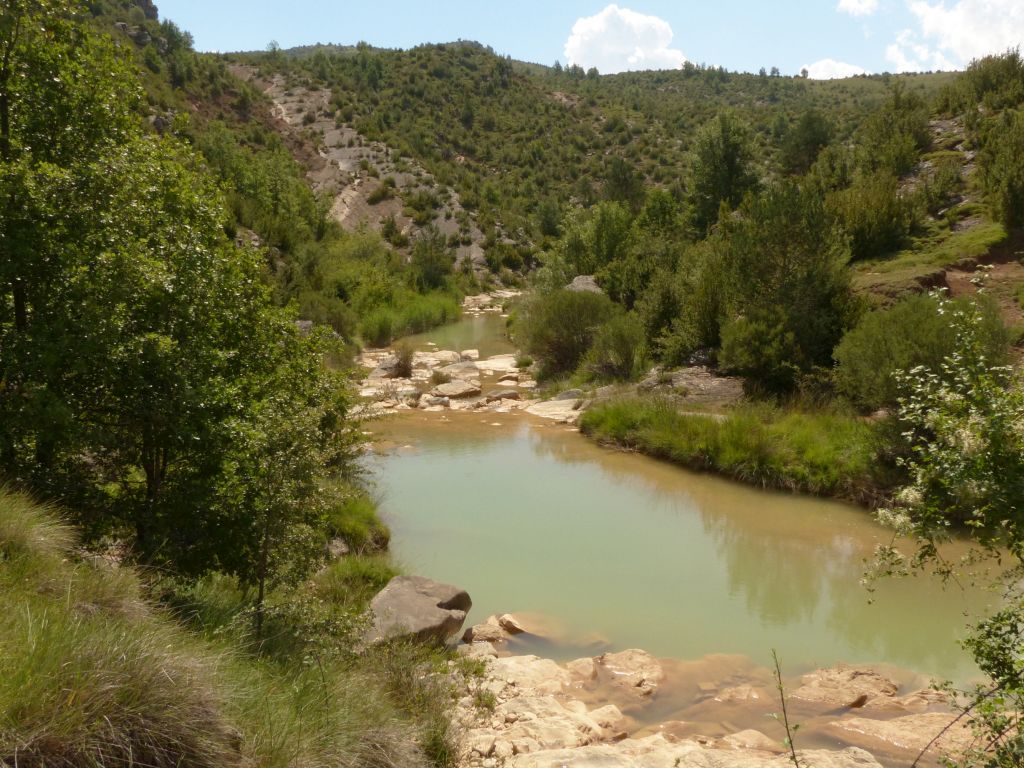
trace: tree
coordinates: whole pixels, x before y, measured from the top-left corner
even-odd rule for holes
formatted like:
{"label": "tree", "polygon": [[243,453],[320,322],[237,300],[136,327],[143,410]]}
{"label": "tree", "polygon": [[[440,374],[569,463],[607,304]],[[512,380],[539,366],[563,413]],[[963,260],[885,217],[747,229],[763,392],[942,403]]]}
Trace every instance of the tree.
{"label": "tree", "polygon": [[451,271],[453,259],[444,236],[436,227],[431,226],[420,235],[414,242],[412,247],[411,264],[415,286],[421,291],[428,291],[442,287]]}
{"label": "tree", "polygon": [[979,159],[983,187],[997,217],[1008,227],[1024,227],[1024,114],[1016,110],[1008,110],[988,129]]}
{"label": "tree", "polygon": [[[793,383],[793,375],[781,372],[780,365],[799,371],[830,364],[833,348],[853,319],[855,307],[846,266],[850,253],[841,232],[832,223],[819,196],[810,189],[786,182],[771,186],[745,202],[737,219],[726,222],[715,245],[721,253],[725,316],[733,325],[730,346],[723,345],[723,363],[752,378],[753,383],[776,389]],[[752,363],[749,354],[757,354],[757,348],[745,352],[742,363],[735,354],[740,338],[772,340],[761,348],[774,356],[774,362]]]}
{"label": "tree", "polygon": [[797,123],[787,131],[781,146],[781,164],[786,173],[794,175],[803,175],[809,171],[821,151],[831,140],[832,130],[830,124],[818,110],[811,109],[803,113]]}
{"label": "tree", "polygon": [[730,113],[723,112],[700,129],[695,136],[690,157],[689,182],[688,188],[695,228],[706,233],[717,221],[722,203],[734,209],[748,192],[756,188],[758,181],[753,169],[753,149],[749,129]]}
{"label": "tree", "polygon": [[620,157],[616,156],[609,161],[606,168],[604,195],[607,200],[621,203],[636,213],[643,203],[645,193],[643,180],[631,165]]}
{"label": "tree", "polygon": [[[267,446],[251,453],[290,476],[252,474],[266,498],[288,498],[293,507],[317,493],[308,477],[346,470],[347,464],[328,444],[346,431],[345,402],[332,393],[338,384],[323,371],[323,350],[298,334],[292,315],[272,307],[259,253],[236,248],[224,234],[225,213],[221,194],[189,149],[172,137],[145,136],[134,110],[135,74],[113,47],[65,14],[62,3],[7,4],[0,20],[0,46],[10,79],[0,85],[8,116],[2,172],[0,220],[0,465],[6,479],[82,511],[81,523],[93,534],[112,532],[133,539],[136,557],[190,574],[221,567],[242,574],[253,572],[256,550],[241,545],[255,512],[223,493],[226,472],[246,444]],[[318,449],[310,438],[289,437],[296,424],[316,425]],[[283,388],[290,399],[288,410],[280,406]],[[256,432],[263,442],[240,439]]]}

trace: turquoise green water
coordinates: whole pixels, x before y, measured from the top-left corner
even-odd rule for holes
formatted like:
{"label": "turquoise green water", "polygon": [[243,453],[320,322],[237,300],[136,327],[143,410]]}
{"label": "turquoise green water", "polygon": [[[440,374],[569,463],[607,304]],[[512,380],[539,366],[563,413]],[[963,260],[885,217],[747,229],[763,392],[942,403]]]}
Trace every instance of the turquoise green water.
{"label": "turquoise green water", "polygon": [[545,652],[566,659],[582,651],[639,647],[660,656],[692,660],[713,653],[739,653],[765,664],[773,647],[790,671],[837,663],[884,662],[921,673],[963,679],[974,674],[968,657],[956,644],[967,611],[981,609],[990,598],[985,593],[944,588],[925,576],[882,582],[873,600],[859,583],[864,559],[891,536],[862,510],[829,501],[761,491],[710,476],[695,474],[643,457],[599,448],[569,429],[513,415],[411,414],[377,424],[384,453],[374,461],[385,515],[393,530],[393,552],[410,571],[465,587],[475,603],[468,624],[495,612],[539,612],[565,628],[557,645]]}

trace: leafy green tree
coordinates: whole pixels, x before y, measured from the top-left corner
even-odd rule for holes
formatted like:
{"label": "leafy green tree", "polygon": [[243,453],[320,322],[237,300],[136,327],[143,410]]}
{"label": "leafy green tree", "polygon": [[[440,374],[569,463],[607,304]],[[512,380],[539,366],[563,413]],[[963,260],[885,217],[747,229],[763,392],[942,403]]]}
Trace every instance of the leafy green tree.
{"label": "leafy green tree", "polygon": [[719,209],[723,203],[730,208],[737,207],[746,193],[756,188],[758,181],[753,164],[753,146],[749,129],[732,114],[723,112],[701,128],[694,137],[689,166],[688,189],[694,224],[699,231],[706,232],[718,221]]}
{"label": "leafy green tree", "polygon": [[416,288],[421,291],[428,291],[442,287],[450,274],[454,260],[448,248],[445,237],[435,227],[431,227],[413,241],[411,260],[413,279]]}
{"label": "leafy green tree", "polygon": [[804,112],[795,125],[787,131],[781,145],[781,163],[785,172],[794,175],[803,175],[809,171],[822,149],[828,145],[832,136],[832,128],[827,119],[817,110],[811,109]]}
{"label": "leafy green tree", "polygon": [[643,179],[629,163],[617,156],[613,156],[606,166],[606,171],[604,189],[604,195],[607,200],[618,202],[626,206],[634,213],[638,212],[644,201],[645,192]]}
{"label": "leafy green tree", "polygon": [[[283,512],[316,494],[309,476],[345,471],[347,464],[328,444],[346,431],[345,404],[323,370],[323,350],[299,335],[291,315],[272,308],[259,254],[237,248],[225,238],[225,214],[220,192],[189,150],[175,139],[144,136],[133,108],[137,80],[113,47],[67,14],[63,3],[7,3],[0,24],[0,42],[9,79],[0,83],[6,111],[0,226],[0,464],[6,479],[83,510],[82,523],[93,533],[132,534],[136,557],[192,574],[220,567],[245,575],[260,563],[255,549],[241,545],[258,511],[276,508],[275,519],[294,520]],[[262,501],[247,506],[224,498],[225,473],[253,433],[266,465],[294,476],[252,474],[249,479],[261,487]],[[299,425],[316,424],[318,447],[287,432]],[[300,522],[267,533],[278,542]],[[290,397],[290,410],[280,407],[281,389]]]}
{"label": "leafy green tree", "polygon": [[868,172],[885,171],[898,177],[912,170],[918,161],[919,153],[930,145],[931,139],[928,121],[929,113],[927,105],[921,96],[913,92],[908,92],[904,83],[898,80],[892,84],[888,100],[865,121],[858,134],[858,149],[859,167]]}
{"label": "leafy green tree", "polygon": [[[818,194],[788,182],[768,187],[761,195],[747,199],[738,217],[725,225],[716,246],[721,252],[725,316],[731,323],[741,323],[733,329],[731,350],[735,350],[736,339],[756,336],[786,341],[784,346],[793,352],[787,363],[801,370],[830,363],[832,351],[853,318],[856,309],[846,265],[850,254],[844,238],[832,223]],[[743,365],[754,377],[778,365]],[[759,383],[773,387],[787,378],[772,375]],[[775,342],[764,351],[773,355],[782,347]]]}
{"label": "leafy green tree", "polygon": [[872,174],[858,174],[849,188],[830,194],[827,199],[828,208],[837,219],[850,238],[851,256],[854,260],[876,258],[892,252],[902,246],[915,224],[914,201],[901,195],[899,188],[899,181],[890,171],[882,170]]}
{"label": "leafy green tree", "polygon": [[1017,110],[1008,110],[988,129],[979,159],[983,188],[997,218],[1007,227],[1024,227],[1024,113]]}
{"label": "leafy green tree", "polygon": [[600,328],[620,311],[606,295],[589,292],[577,292],[562,289],[538,294],[521,308],[514,330],[516,339],[526,351],[540,361],[543,377],[574,372],[590,348]]}

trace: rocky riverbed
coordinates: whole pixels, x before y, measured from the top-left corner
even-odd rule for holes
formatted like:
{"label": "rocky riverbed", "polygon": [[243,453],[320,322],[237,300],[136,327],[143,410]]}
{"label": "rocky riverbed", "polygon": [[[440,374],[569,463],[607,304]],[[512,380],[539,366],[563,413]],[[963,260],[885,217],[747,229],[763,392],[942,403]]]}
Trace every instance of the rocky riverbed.
{"label": "rocky riverbed", "polygon": [[[562,664],[518,649],[548,634],[550,643],[558,644],[557,623],[537,616],[503,614],[466,629],[456,650],[460,655],[478,662],[481,674],[467,674],[450,661],[459,694],[453,713],[460,747],[459,764],[465,768],[561,768],[615,768],[625,766],[783,768],[790,760],[783,723],[778,716],[782,704],[775,675],[743,656],[715,655],[691,661],[659,659],[637,648],[586,656]],[[817,768],[878,768],[911,764],[924,752],[923,765],[936,765],[941,757],[955,755],[970,744],[970,729],[958,722],[946,695],[912,680],[904,693],[893,670],[840,665],[784,680],[787,712],[797,734],[800,764]],[[441,642],[459,632],[472,602],[465,590],[423,578],[398,576],[373,600],[374,625],[367,638],[373,643],[403,636]]]}
{"label": "rocky riverbed", "polygon": [[[361,409],[368,414],[381,414],[415,410],[434,412],[461,411],[501,414],[520,411],[561,423],[574,424],[589,403],[581,390],[569,390],[552,399],[544,400],[536,395],[537,383],[527,367],[520,368],[515,354],[501,354],[482,358],[477,349],[414,351],[409,375],[401,375],[399,359],[392,349],[371,349],[363,352],[357,361],[369,372],[358,389],[365,402]],[[463,305],[464,315],[503,314],[502,304],[517,295],[515,291],[498,291],[465,298]]]}
{"label": "rocky riverbed", "polygon": [[[772,715],[780,711],[780,697],[769,672],[752,666],[746,659],[722,656],[687,662],[657,659],[637,649],[581,658],[563,665],[534,655],[501,655],[504,630],[496,617],[467,633],[471,641],[459,647],[460,653],[485,661],[484,676],[467,683],[454,716],[462,731],[461,765],[488,768],[511,766],[518,768],[614,768],[619,766],[780,767],[790,763],[783,727]],[[819,768],[869,768],[910,764],[955,718],[943,694],[926,688],[902,694],[894,681],[868,668],[839,666],[812,672],[787,685],[787,703],[792,720],[801,724],[796,741],[802,764]],[[970,742],[970,730],[955,724],[929,750],[923,764],[937,764],[940,756],[956,753]],[[496,638],[498,642],[473,640],[473,635]]]}
{"label": "rocky riverbed", "polygon": [[[584,410],[596,400],[633,391],[661,393],[700,407],[717,407],[735,402],[742,397],[742,382],[737,378],[718,375],[704,366],[693,366],[665,372],[656,370],[636,385],[598,387],[594,390],[568,389],[546,398],[539,396],[532,367],[515,354],[509,353],[482,357],[478,349],[441,349],[428,341],[430,349],[413,351],[410,371],[402,371],[399,358],[394,349],[367,349],[360,354],[358,362],[368,373],[359,385],[359,394],[364,402],[357,411],[370,416],[416,410],[431,412],[457,411],[496,414],[523,413],[564,424],[575,425]],[[503,290],[464,298],[463,315],[468,318],[490,315],[505,317],[504,305],[519,294],[515,291]]]}

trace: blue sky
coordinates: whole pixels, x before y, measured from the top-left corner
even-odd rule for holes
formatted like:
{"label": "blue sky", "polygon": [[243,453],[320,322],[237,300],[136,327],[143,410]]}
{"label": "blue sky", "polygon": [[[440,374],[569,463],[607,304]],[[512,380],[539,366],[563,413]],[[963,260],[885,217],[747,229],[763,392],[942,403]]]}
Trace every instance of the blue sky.
{"label": "blue sky", "polygon": [[349,44],[364,40],[376,46],[406,48],[422,43],[471,38],[518,59],[550,64],[556,60],[597,67],[602,72],[679,66],[684,59],[746,72],[776,66],[789,75],[807,66],[816,77],[872,72],[961,68],[973,58],[1024,44],[1024,0],[802,0],[774,2],[743,0],[622,0],[615,5],[581,0],[496,2],[457,0],[435,3],[410,0],[378,0],[374,2],[299,0],[157,0],[162,14],[193,34],[198,49],[223,51],[261,49],[274,39],[283,47],[322,42]]}

